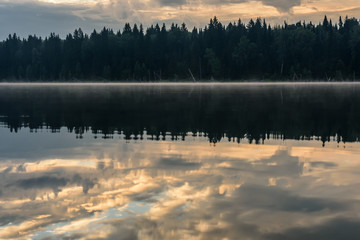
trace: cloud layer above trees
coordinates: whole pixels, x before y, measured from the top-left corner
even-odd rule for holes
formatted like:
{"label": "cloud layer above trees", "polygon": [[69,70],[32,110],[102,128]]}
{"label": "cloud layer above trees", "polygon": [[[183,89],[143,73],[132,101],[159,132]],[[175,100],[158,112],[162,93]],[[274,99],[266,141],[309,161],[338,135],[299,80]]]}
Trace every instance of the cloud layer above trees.
{"label": "cloud layer above trees", "polygon": [[261,17],[266,18],[271,24],[281,24],[284,20],[288,21],[311,20],[317,22],[326,14],[335,21],[341,15],[357,16],[360,12],[357,0],[348,0],[340,2],[333,0],[328,1],[320,0],[316,1],[304,0],[258,0],[254,1],[246,0],[146,0],[92,0],[88,1],[80,0],[22,0],[16,1],[0,0],[0,20],[2,24],[0,28],[0,39],[4,39],[8,34],[16,32],[24,37],[30,34],[46,36],[51,32],[56,32],[63,37],[68,33],[72,32],[75,28],[81,27],[86,33],[105,26],[116,29],[122,29],[125,22],[136,23],[143,23],[145,27],[158,22],[168,24],[174,22],[180,23],[185,22],[188,26],[204,27],[208,22],[210,18],[216,15],[223,22],[234,21],[240,18],[246,21],[252,18]]}

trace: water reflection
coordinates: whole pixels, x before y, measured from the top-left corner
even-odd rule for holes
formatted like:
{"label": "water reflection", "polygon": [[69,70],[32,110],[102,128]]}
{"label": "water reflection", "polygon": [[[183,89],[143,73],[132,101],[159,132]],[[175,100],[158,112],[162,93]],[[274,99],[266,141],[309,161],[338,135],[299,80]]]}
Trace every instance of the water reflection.
{"label": "water reflection", "polygon": [[90,132],[84,133],[82,140],[77,139],[63,127],[55,134],[48,130],[32,133],[26,128],[12,134],[5,128],[0,128],[1,155],[0,160],[0,238],[69,239],[266,239],[354,239],[360,232],[359,200],[360,193],[359,189],[360,152],[359,143],[345,143],[330,142],[324,148],[318,141],[270,140],[264,145],[253,145],[223,141],[214,145],[208,142],[208,138],[187,136],[185,141],[150,141],[145,135],[144,140],[108,139],[104,140],[94,139]]}
{"label": "water reflection", "polygon": [[167,84],[137,85],[132,84],[58,85],[54,84],[42,85],[6,84],[0,85],[0,124],[15,132],[25,126],[35,131],[42,128],[48,128],[55,132],[64,127],[81,137],[83,133],[91,130],[97,137],[111,138],[118,133],[123,133],[126,139],[143,139],[144,135],[154,140],[163,140],[167,135],[172,139],[184,140],[188,132],[205,134],[210,142],[217,142],[224,138],[233,141],[247,140],[251,142],[261,143],[270,137],[288,139],[317,139],[325,142],[331,140],[349,142],[358,141],[360,134],[360,84],[343,84],[181,84],[176,86]]}

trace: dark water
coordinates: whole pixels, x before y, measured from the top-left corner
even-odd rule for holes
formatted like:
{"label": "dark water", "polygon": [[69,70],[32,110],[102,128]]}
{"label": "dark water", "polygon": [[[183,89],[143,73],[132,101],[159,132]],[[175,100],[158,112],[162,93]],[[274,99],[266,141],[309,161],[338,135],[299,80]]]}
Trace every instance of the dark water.
{"label": "dark water", "polygon": [[0,239],[14,238],[25,239],[272,239],[357,239],[360,231],[360,84],[185,84],[121,85],[111,84],[35,85],[0,84]]}

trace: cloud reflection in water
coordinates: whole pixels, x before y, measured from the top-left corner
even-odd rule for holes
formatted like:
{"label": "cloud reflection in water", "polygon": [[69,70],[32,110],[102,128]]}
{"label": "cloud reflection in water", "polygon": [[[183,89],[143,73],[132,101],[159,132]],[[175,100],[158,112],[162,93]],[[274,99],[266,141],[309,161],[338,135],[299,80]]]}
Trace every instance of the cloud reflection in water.
{"label": "cloud reflection in water", "polygon": [[[324,149],[316,140],[307,142],[271,140],[264,145],[255,145],[219,142],[215,147],[204,138],[188,138],[185,142],[162,141],[125,141],[117,138],[103,140],[93,139],[90,134],[79,140],[65,131],[55,134],[44,131],[35,135],[45,140],[49,150],[32,152],[27,158],[28,145],[35,136],[25,129],[15,134],[1,128],[1,150],[3,154],[0,158],[0,238],[73,239],[237,239],[317,239],[352,238],[360,233],[359,198],[359,143],[348,143],[345,148],[338,148],[336,143],[329,143]],[[14,146],[7,138],[23,144]]]}

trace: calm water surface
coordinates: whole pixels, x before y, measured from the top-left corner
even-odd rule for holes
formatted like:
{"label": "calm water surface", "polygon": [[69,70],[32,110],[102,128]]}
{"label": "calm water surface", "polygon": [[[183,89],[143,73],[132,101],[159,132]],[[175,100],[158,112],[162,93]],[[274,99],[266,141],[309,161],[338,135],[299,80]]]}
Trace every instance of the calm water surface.
{"label": "calm water surface", "polygon": [[260,239],[357,239],[360,234],[360,91],[360,84],[182,84],[178,85],[164,84],[140,85],[128,84],[18,85],[0,84],[0,239]]}

